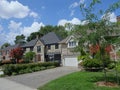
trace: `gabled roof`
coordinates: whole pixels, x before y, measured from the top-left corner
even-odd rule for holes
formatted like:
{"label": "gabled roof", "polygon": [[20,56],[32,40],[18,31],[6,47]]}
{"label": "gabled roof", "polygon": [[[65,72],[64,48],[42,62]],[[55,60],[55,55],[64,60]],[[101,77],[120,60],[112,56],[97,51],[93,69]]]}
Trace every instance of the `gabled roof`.
{"label": "gabled roof", "polygon": [[16,48],[20,46],[20,44],[16,44],[16,45],[9,46],[3,49],[0,50],[10,50]]}
{"label": "gabled roof", "polygon": [[61,40],[59,36],[58,36],[53,32],[51,32],[38,39],[37,38],[33,40],[32,40],[29,42],[28,42],[24,45],[21,47],[33,47],[39,39],[44,45],[50,44],[54,44],[60,42],[60,40]]}
{"label": "gabled roof", "polygon": [[51,32],[45,35],[41,38],[40,39],[45,45],[48,44],[54,44],[60,42],[60,40],[61,40],[59,36],[58,36],[53,32]]}
{"label": "gabled roof", "polygon": [[69,35],[68,37],[67,37],[58,43],[66,43],[67,41],[70,37]]}
{"label": "gabled roof", "polygon": [[37,37],[36,39],[32,40],[29,42],[28,42],[21,47],[33,47],[36,43],[38,41]]}
{"label": "gabled roof", "polygon": [[75,39],[75,36],[73,35],[71,35],[67,37],[58,43],[68,43],[71,38],[74,37]]}

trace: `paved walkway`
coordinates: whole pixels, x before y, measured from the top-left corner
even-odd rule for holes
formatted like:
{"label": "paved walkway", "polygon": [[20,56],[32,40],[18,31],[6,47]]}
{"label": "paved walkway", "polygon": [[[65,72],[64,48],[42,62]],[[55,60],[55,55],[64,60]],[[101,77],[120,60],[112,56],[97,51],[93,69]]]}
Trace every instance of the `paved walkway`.
{"label": "paved walkway", "polygon": [[[74,72],[81,70],[80,69],[73,67],[57,67],[59,68],[50,69],[42,71],[36,72],[33,73],[20,75],[16,76],[6,77],[5,80],[7,79],[12,81],[13,82],[9,82],[11,83],[16,82],[16,84],[14,87],[16,87],[17,87],[18,84],[17,83],[18,83],[23,84],[20,86],[23,87],[22,85],[24,85],[34,89],[38,88],[38,87],[43,85],[49,82],[50,81],[60,77],[68,74]],[[0,81],[0,90],[2,90],[1,87],[2,87],[1,84],[2,81]],[[17,90],[28,90],[28,89],[24,89],[26,88],[22,89],[14,89]],[[5,90],[14,90],[12,89],[2,89]],[[10,86],[10,85],[7,85],[4,83],[6,86]],[[30,88],[29,90],[32,90]],[[18,88],[20,87],[19,85]],[[14,86],[12,86],[10,87],[12,87]]]}
{"label": "paved walkway", "polygon": [[36,90],[38,89],[33,89],[24,85],[11,81],[4,78],[0,78],[0,90]]}

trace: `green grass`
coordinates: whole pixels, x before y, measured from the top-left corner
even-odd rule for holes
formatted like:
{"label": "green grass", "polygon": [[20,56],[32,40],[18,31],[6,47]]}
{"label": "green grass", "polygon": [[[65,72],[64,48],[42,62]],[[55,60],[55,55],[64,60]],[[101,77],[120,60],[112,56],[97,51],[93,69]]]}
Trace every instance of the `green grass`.
{"label": "green grass", "polygon": [[[112,87],[102,87],[95,85],[95,82],[99,81],[103,81],[104,80],[103,73],[101,72],[76,72],[71,74],[70,74],[66,76],[64,76],[55,80],[54,80],[43,86],[38,89],[39,90],[120,90],[120,87],[110,88]],[[116,78],[112,78],[111,75],[110,75],[108,79],[110,81],[114,81],[115,79]]]}

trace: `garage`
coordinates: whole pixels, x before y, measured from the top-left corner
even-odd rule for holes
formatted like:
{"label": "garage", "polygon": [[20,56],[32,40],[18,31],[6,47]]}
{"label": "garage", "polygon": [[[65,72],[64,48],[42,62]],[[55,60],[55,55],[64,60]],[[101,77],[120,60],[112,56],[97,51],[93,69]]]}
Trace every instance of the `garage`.
{"label": "garage", "polygon": [[78,62],[77,57],[68,57],[64,58],[63,62],[63,66],[71,66],[78,67]]}

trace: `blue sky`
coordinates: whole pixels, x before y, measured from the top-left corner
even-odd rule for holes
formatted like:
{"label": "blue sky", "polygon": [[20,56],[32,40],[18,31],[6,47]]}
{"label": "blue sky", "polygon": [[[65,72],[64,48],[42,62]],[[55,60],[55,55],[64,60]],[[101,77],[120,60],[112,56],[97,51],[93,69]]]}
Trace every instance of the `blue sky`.
{"label": "blue sky", "polygon": [[[24,34],[26,37],[30,35],[31,32],[35,32],[38,31],[41,26],[50,25],[63,25],[68,22],[74,24],[82,24],[83,22],[81,21],[83,18],[80,11],[79,4],[84,2],[87,4],[92,0],[0,0],[0,45],[1,45],[6,42],[13,44],[16,36],[22,34]],[[102,9],[104,10],[109,7],[108,6],[117,1],[120,1],[118,0],[101,0],[102,2],[102,4],[98,6],[96,6],[96,10]],[[118,15],[120,15],[120,10],[118,10],[116,11],[111,13],[111,21],[115,22],[115,17]]]}

